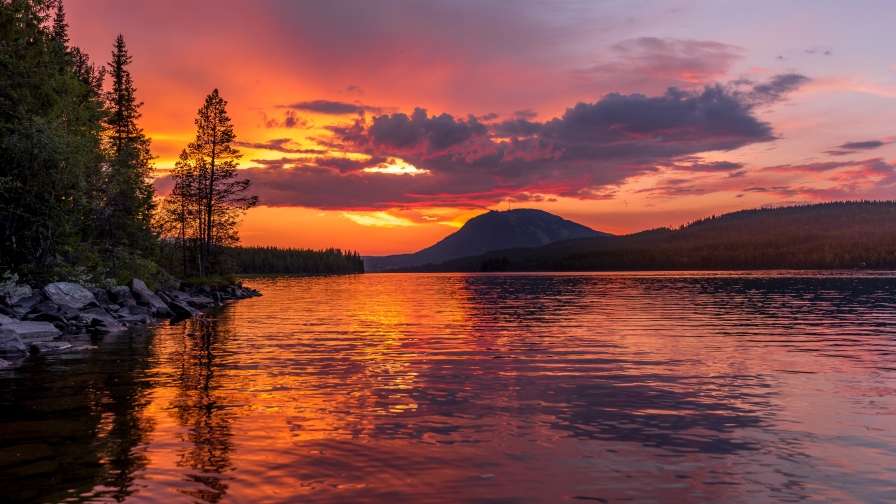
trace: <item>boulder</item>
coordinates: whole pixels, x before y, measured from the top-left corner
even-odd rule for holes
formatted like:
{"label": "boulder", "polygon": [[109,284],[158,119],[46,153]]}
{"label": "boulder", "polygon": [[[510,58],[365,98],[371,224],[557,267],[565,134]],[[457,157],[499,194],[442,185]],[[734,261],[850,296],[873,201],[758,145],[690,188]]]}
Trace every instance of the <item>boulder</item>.
{"label": "boulder", "polygon": [[81,313],[79,319],[82,323],[87,322],[88,329],[93,332],[106,334],[124,331],[125,327],[117,322],[113,317],[100,308],[94,308]]}
{"label": "boulder", "polygon": [[118,320],[119,323],[132,324],[130,325],[138,324],[136,325],[148,324],[152,319],[147,315],[132,315],[130,316],[124,317]]}
{"label": "boulder", "polygon": [[3,324],[0,328],[0,333],[8,333],[15,334],[23,343],[27,344],[42,341],[49,341],[62,334],[58,329],[48,322],[34,321],[14,321],[14,322]]}
{"label": "boulder", "polygon": [[97,349],[97,346],[82,345],[84,346],[74,346],[66,342],[44,342],[32,344],[29,348],[30,353],[34,355],[69,353],[87,350]]}
{"label": "boulder", "polygon": [[13,364],[3,359],[0,359],[0,369],[11,367],[13,366]]}
{"label": "boulder", "polygon": [[23,318],[29,321],[63,322],[65,322],[66,318],[63,314],[61,307],[54,303],[47,301],[37,305],[28,312]]}
{"label": "boulder", "polygon": [[198,297],[193,297],[186,300],[186,303],[194,307],[209,307],[214,305],[214,301],[211,297],[197,296]]}
{"label": "boulder", "polygon": [[14,306],[21,298],[32,296],[33,292],[30,286],[26,285],[16,285],[9,288],[0,293],[0,302],[7,306]]}
{"label": "boulder", "polygon": [[0,314],[0,325],[1,325],[12,322],[15,320],[5,315]]}
{"label": "boulder", "polygon": [[181,302],[177,301],[173,301],[168,305],[175,317],[180,319],[189,318],[201,315],[201,312],[191,307],[186,303]]}
{"label": "boulder", "polygon": [[114,288],[110,291],[111,297],[111,301],[121,306],[135,306],[136,302],[129,288],[125,286],[119,286]]}
{"label": "boulder", "polygon": [[22,357],[27,355],[27,349],[17,334],[11,331],[6,331],[0,328],[0,356],[5,357]]}
{"label": "boulder", "polygon": [[26,312],[41,302],[40,296],[34,295],[21,298],[14,304],[12,308],[17,309],[24,309]]}
{"label": "boulder", "polygon": [[191,295],[185,292],[179,291],[171,291],[168,296],[174,301],[182,301],[188,299],[192,297]]}
{"label": "boulder", "polygon": [[165,293],[160,291],[155,294],[161,299],[166,303],[166,304],[171,302],[173,300]]}
{"label": "boulder", "polygon": [[159,317],[170,316],[171,312],[166,303],[149,289],[140,279],[132,279],[128,284],[132,294],[138,305],[150,308],[152,315]]}
{"label": "boulder", "polygon": [[110,300],[108,294],[104,289],[97,287],[89,287],[88,289],[94,297],[97,302],[102,306],[110,304]]}
{"label": "boulder", "polygon": [[97,302],[92,293],[80,285],[68,282],[55,282],[47,285],[41,289],[42,295],[55,304],[71,306],[76,309],[82,309]]}

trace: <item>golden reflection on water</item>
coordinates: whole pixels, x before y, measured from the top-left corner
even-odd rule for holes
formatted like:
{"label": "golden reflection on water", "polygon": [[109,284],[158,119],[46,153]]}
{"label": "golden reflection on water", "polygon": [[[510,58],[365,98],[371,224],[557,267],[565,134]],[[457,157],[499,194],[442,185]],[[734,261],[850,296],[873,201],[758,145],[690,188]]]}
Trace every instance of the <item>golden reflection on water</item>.
{"label": "golden reflection on water", "polygon": [[[889,468],[896,464],[896,441],[892,432],[895,287],[891,278],[767,275],[377,275],[251,281],[265,296],[233,303],[207,318],[158,327],[146,334],[104,339],[95,354],[35,361],[0,379],[1,398],[15,413],[0,417],[0,467],[30,486],[16,495],[19,501],[114,500],[132,502],[553,502],[569,501],[754,502],[805,500],[856,501],[896,498]],[[11,454],[24,449],[36,454],[30,463],[20,464]],[[51,431],[55,441],[40,442]]]}

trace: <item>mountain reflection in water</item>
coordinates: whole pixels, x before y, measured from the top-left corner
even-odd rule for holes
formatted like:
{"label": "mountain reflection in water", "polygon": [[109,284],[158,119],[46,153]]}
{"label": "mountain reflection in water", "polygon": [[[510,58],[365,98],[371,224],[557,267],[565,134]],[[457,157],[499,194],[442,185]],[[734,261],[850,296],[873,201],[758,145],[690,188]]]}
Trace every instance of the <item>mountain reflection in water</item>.
{"label": "mountain reflection in water", "polygon": [[223,307],[211,317],[92,341],[101,348],[91,353],[30,359],[16,369],[0,371],[0,484],[12,502],[112,501],[141,502],[471,502],[653,501],[657,502],[896,501],[894,431],[896,275],[884,274],[671,274],[515,275],[388,275],[247,281],[266,295]]}

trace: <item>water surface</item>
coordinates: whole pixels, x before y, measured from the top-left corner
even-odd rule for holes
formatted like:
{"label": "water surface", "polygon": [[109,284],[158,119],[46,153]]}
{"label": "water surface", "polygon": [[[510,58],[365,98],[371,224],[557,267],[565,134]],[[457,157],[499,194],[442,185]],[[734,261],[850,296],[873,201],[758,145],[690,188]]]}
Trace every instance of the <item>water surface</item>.
{"label": "water surface", "polygon": [[667,274],[505,275],[372,275],[247,281],[265,296],[229,304],[207,318],[93,340],[101,348],[91,353],[31,359],[12,371],[0,371],[0,486],[13,502],[407,502],[532,503],[577,502],[896,502],[896,359],[896,274],[771,274]]}

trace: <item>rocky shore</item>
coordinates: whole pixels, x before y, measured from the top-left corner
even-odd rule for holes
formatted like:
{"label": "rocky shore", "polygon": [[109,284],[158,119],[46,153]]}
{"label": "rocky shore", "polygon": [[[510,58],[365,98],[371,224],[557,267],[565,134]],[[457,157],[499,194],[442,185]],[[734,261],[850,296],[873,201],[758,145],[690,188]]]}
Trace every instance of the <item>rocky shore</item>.
{"label": "rocky shore", "polygon": [[202,311],[230,301],[260,296],[259,292],[253,289],[234,286],[218,289],[206,286],[195,288],[184,286],[177,290],[150,290],[142,280],[134,279],[125,286],[119,286],[109,290],[66,282],[55,282],[36,290],[26,285],[19,285],[0,293],[0,368],[13,366],[15,362],[32,355],[64,353],[89,350],[95,347],[85,343],[84,336],[122,332],[130,327],[144,325],[161,320],[177,321],[202,315]]}

